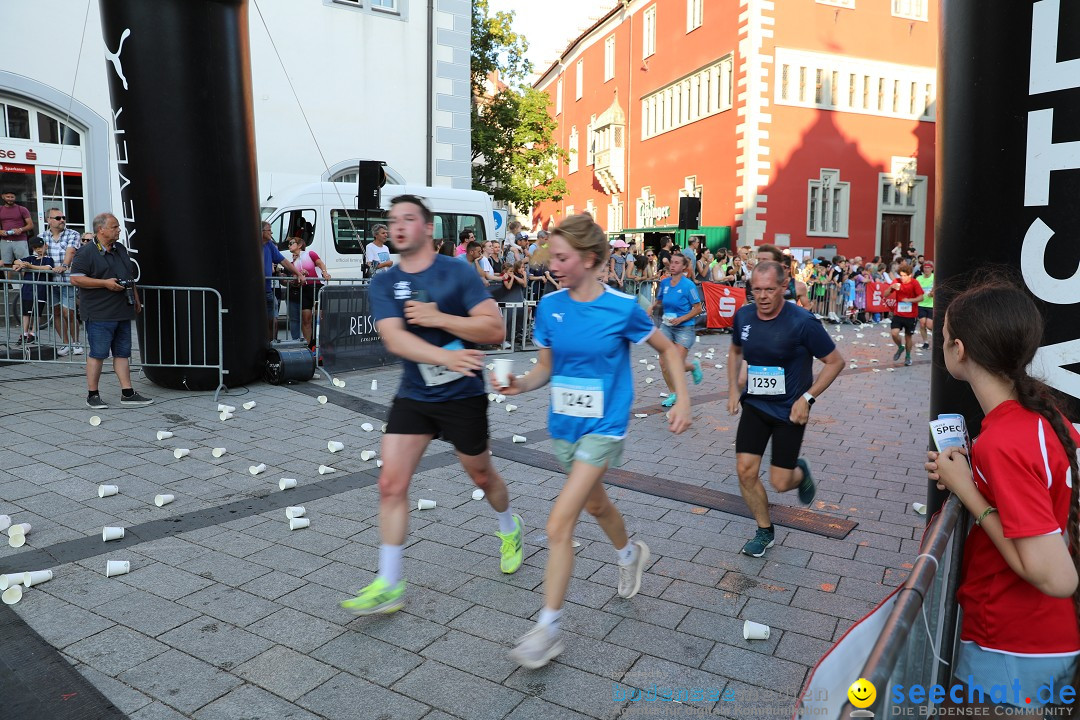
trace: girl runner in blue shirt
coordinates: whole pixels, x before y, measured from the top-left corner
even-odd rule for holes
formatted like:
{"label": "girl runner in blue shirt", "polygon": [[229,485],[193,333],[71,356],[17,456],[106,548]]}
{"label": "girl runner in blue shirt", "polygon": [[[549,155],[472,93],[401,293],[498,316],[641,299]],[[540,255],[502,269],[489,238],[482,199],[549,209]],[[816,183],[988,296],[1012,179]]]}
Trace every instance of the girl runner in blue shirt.
{"label": "girl runner in blue shirt", "polygon": [[[545,574],[545,604],[536,627],[519,640],[510,658],[527,668],[540,668],[563,650],[558,621],[573,566],[572,536],[582,508],[594,516],[616,549],[619,571],[618,594],[625,599],[636,595],[650,550],[642,541],[629,542],[623,518],[606,494],[601,480],[606,468],[620,462],[633,397],[630,343],[649,343],[673,367],[682,361],[677,347],[656,330],[634,297],[601,285],[596,276],[606,263],[609,248],[602,229],[587,215],[569,217],[550,235],[551,272],[558,277],[563,289],[545,296],[537,308],[534,339],[541,348],[536,368],[522,377],[512,377],[502,392],[512,396],[551,384],[549,426],[554,452],[568,472],[567,480],[552,509],[546,526],[550,553]],[[679,398],[668,416],[670,431],[681,434],[690,425],[690,407],[684,374],[674,378]]]}
{"label": "girl runner in blue shirt", "polygon": [[[676,252],[669,263],[669,275],[658,283],[653,311],[662,308],[661,333],[675,345],[680,357],[679,362],[672,364],[661,358],[661,370],[670,393],[660,404],[665,407],[672,407],[678,398],[673,381],[673,375],[690,371],[695,384],[700,384],[703,378],[700,360],[694,359],[688,364],[687,357],[696,340],[694,319],[701,313],[701,300],[696,285],[685,273],[692,270],[685,255]],[[677,373],[672,371],[680,368],[682,372]]]}

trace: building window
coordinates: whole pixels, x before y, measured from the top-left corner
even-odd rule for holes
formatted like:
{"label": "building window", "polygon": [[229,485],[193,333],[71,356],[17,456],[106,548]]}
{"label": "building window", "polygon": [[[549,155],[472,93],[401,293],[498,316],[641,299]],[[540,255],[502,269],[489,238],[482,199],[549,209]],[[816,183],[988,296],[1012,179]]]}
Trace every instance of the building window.
{"label": "building window", "polygon": [[656,51],[656,5],[654,5],[644,11],[643,16],[644,21],[643,28],[643,59],[652,56]]}
{"label": "building window", "polygon": [[855,0],[816,0],[817,3],[820,4],[851,9],[855,9]]}
{"label": "building window", "polygon": [[569,163],[569,173],[577,172],[578,168],[578,143],[579,139],[576,126],[573,126],[569,134],[568,141]]}
{"label": "building window", "polygon": [[556,115],[562,114],[563,96],[563,80],[561,76],[557,82],[556,91]]}
{"label": "building window", "polygon": [[605,40],[604,55],[604,81],[606,82],[614,78],[615,69],[614,71],[615,60],[615,36],[610,36]]}
{"label": "building window", "polygon": [[373,9],[391,12],[397,12],[397,0],[369,0],[369,4]]}
{"label": "building window", "polygon": [[619,198],[613,196],[607,210],[607,226],[608,232],[619,232],[624,229],[622,220],[623,216],[623,207]]}
{"label": "building window", "polygon": [[807,67],[799,67],[799,89],[798,98],[799,102],[806,102],[806,85]]}
{"label": "building window", "polygon": [[839,181],[839,171],[832,169],[822,169],[818,179],[808,181],[807,231],[808,235],[843,237],[848,237],[848,215],[850,183]]}
{"label": "building window", "polygon": [[594,128],[596,121],[596,115],[592,115],[587,129],[586,142],[586,164],[590,166],[594,165],[595,161],[595,155],[597,148],[597,134]]}
{"label": "building window", "polygon": [[565,209],[565,217],[569,218],[576,214],[574,205],[568,205]]}
{"label": "building window", "polygon": [[596,219],[595,202],[591,199],[589,199],[586,204],[585,212],[592,216],[594,220]]}
{"label": "building window", "polygon": [[688,33],[703,25],[703,8],[704,0],[687,0],[687,33]]}
{"label": "building window", "polygon": [[0,105],[0,129],[5,137],[16,139],[30,139],[30,114],[27,109],[12,105]]}
{"label": "building window", "polygon": [[789,77],[790,65],[784,64],[781,68],[781,89],[780,91],[782,100],[787,100],[789,97]]}
{"label": "building window", "polygon": [[927,10],[927,4],[926,0],[892,0],[892,15],[898,17],[911,20],[922,21],[928,21]]}
{"label": "building window", "polygon": [[722,59],[642,98],[642,139],[644,140],[730,109],[732,105],[732,93],[733,71],[732,58],[729,54]]}
{"label": "building window", "polygon": [[576,80],[575,99],[580,100],[583,95],[583,59],[579,59],[576,64]]}
{"label": "building window", "polygon": [[824,102],[824,71],[821,69],[815,69],[815,97],[814,102],[817,106]]}
{"label": "building window", "polygon": [[54,207],[59,208],[67,217],[67,227],[81,232],[86,229],[85,209],[84,204],[83,180],[81,172],[59,172],[52,170],[41,170],[41,177],[42,194],[41,199],[41,208],[48,209]]}

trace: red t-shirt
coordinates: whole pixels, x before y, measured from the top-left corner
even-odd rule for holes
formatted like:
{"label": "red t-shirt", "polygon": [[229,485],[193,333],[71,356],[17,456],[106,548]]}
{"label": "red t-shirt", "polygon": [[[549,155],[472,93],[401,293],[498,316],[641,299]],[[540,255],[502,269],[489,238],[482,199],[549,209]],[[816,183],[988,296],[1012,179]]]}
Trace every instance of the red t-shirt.
{"label": "red t-shirt", "polygon": [[892,297],[896,299],[896,303],[894,314],[899,317],[912,318],[917,317],[917,304],[911,300],[923,294],[922,286],[913,278],[905,283],[900,281],[900,287],[892,293]]}
{"label": "red t-shirt", "polygon": [[[1067,528],[1072,479],[1066,454],[1049,422],[1011,399],[994,408],[983,420],[981,434],[973,445],[972,462],[975,485],[990,504],[997,508],[1006,538],[1014,539],[1061,533]],[[961,583],[956,596],[964,612],[961,640],[976,642],[980,647],[1014,654],[1037,655],[1080,653],[1080,633],[1072,598],[1047,597],[1011,569],[981,527],[974,526],[965,543]],[[1074,441],[1080,444],[1080,435],[1069,425]]]}
{"label": "red t-shirt", "polygon": [[11,207],[0,205],[0,230],[4,234],[0,234],[0,239],[16,241],[28,239],[25,233],[20,233],[10,236],[5,235],[7,231],[13,229],[19,229],[25,226],[30,217],[30,212],[24,207],[17,204]]}

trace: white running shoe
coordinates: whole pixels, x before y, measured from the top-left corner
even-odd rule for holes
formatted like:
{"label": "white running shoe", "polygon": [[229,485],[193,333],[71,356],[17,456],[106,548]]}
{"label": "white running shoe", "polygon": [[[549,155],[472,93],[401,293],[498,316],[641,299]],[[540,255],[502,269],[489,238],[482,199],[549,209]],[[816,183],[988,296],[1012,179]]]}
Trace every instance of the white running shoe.
{"label": "white running shoe", "polygon": [[73,355],[84,355],[84,350],[82,346],[78,344],[72,346],[72,350],[71,351]]}
{"label": "white running shoe", "polygon": [[534,628],[519,639],[515,647],[510,653],[510,659],[528,669],[536,669],[544,666],[552,659],[562,652],[564,648],[559,629],[550,625],[545,626],[537,624]]}
{"label": "white running shoe", "polygon": [[643,570],[650,556],[650,550],[644,542],[634,541],[636,548],[636,555],[629,564],[619,564],[619,573],[618,596],[627,599],[631,598],[639,592]]}
{"label": "white running shoe", "polygon": [[62,346],[57,348],[56,353],[57,356],[66,356],[71,353],[71,348],[68,346]]}

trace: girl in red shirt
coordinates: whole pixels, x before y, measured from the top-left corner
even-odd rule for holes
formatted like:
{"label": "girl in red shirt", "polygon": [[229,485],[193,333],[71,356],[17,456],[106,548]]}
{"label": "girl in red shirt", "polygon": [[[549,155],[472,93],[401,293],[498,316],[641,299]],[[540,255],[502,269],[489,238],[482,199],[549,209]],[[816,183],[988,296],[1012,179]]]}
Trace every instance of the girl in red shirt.
{"label": "girl in red shirt", "polygon": [[[1066,685],[1078,688],[1077,658],[1080,653],[1078,578],[1078,482],[1077,449],[1080,436],[1064,417],[1047,386],[1026,373],[1043,336],[1042,317],[1027,292],[1005,281],[993,280],[959,294],[948,306],[943,329],[945,364],[952,377],[969,383],[985,415],[980,434],[972,446],[970,470],[964,448],[950,448],[942,454],[931,452],[926,467],[930,479],[954,493],[977,521],[965,543],[961,581],[956,597],[964,612],[960,649],[954,667],[956,682],[969,682],[969,677],[987,693],[983,702],[1002,703],[1032,709],[1061,702],[1060,689]],[[989,695],[995,684],[1009,688],[1004,698]],[[1039,693],[1040,686],[1053,683],[1054,699]],[[1012,689],[1018,679],[1021,691]]]}

